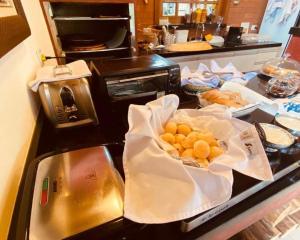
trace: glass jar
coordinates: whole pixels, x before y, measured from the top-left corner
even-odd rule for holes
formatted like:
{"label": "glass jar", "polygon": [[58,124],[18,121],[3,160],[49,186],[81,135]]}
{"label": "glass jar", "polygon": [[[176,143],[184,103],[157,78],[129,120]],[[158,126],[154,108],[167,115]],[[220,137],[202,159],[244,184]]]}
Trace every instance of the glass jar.
{"label": "glass jar", "polygon": [[294,94],[298,91],[299,83],[300,79],[298,75],[291,73],[287,73],[289,74],[281,75],[275,77],[270,80],[269,81],[267,85],[267,92],[271,95],[275,97],[286,97],[290,96]]}

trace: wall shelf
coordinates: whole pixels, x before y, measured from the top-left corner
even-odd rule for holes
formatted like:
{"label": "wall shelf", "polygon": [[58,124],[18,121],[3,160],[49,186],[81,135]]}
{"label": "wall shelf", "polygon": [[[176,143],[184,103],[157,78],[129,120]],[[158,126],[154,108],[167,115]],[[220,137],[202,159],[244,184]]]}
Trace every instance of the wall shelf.
{"label": "wall shelf", "polygon": [[64,52],[68,54],[69,52],[69,54],[72,53],[72,54],[75,53],[88,53],[103,52],[115,51],[129,49],[129,47],[119,47],[117,48],[110,48],[98,50],[86,50],[82,51],[68,50],[64,50]]}
{"label": "wall shelf", "polygon": [[131,18],[127,17],[54,17],[53,20],[58,21],[117,21],[128,20]]}

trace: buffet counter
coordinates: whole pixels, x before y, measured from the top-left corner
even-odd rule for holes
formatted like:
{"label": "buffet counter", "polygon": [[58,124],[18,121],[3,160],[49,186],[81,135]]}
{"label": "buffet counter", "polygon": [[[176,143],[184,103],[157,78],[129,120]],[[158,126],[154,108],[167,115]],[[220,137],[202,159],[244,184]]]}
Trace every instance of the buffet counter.
{"label": "buffet counter", "polygon": [[201,51],[179,52],[171,52],[165,49],[161,50],[151,51],[138,51],[137,54],[139,55],[152,54],[154,53],[170,59],[175,62],[179,64],[182,68],[188,66],[190,70],[194,71],[198,68],[199,62],[209,66],[211,61],[212,60],[216,61],[218,65],[223,66],[231,62],[238,70],[243,72],[256,71],[260,69],[268,60],[278,57],[282,53],[281,43],[269,42],[263,43],[253,43],[243,44],[235,46],[211,46],[214,47],[210,50]]}
{"label": "buffet counter", "polygon": [[210,50],[201,51],[181,52],[172,52],[165,49],[149,51],[141,50],[139,50],[138,55],[152,54],[156,54],[160,55],[164,57],[175,57],[186,56],[203,54],[214,53],[226,52],[235,51],[251,50],[255,49],[272,48],[281,47],[282,43],[272,42],[265,42],[263,43],[254,43],[242,44],[233,46],[228,45],[218,46],[211,46],[214,47]]}
{"label": "buffet counter", "polygon": [[[276,163],[281,162],[286,167],[288,163],[294,165],[294,170],[281,178],[269,184],[259,191],[240,202],[227,209],[189,232],[184,233],[180,231],[180,222],[175,222],[167,224],[151,225],[146,224],[141,232],[129,239],[136,239],[140,238],[148,239],[147,236],[151,239],[167,239],[167,237],[174,239],[198,239],[203,237],[205,239],[224,239],[232,236],[261,218],[273,209],[278,207],[297,195],[300,195],[299,186],[299,163],[295,168],[295,164],[300,160],[300,151],[295,148],[293,153],[281,156],[280,159],[269,156],[269,160],[271,163],[272,170],[278,171]],[[27,164],[24,171],[25,176],[28,170],[28,165],[35,159],[74,149],[99,145],[103,144],[107,146],[111,152],[116,168],[124,179],[122,162],[123,142],[126,129],[112,122],[111,128],[104,128],[100,126],[94,127],[83,127],[75,129],[60,131],[54,130],[42,112],[37,125],[37,130],[32,143]],[[13,216],[10,232],[10,236],[24,239],[24,237],[28,231],[29,211],[31,202],[30,191],[24,188],[24,178],[23,177]],[[242,117],[241,119],[250,123],[259,122],[271,123],[274,117],[258,109],[249,115]],[[257,77],[249,82],[248,87],[264,95],[267,81]],[[187,96],[182,96],[181,101],[180,108],[198,108],[198,98]],[[234,171],[235,179],[240,180],[236,182],[242,186],[249,183],[254,185],[260,182],[235,172]],[[233,195],[237,191],[234,183],[233,190]],[[124,230],[124,235],[127,231],[128,230]]]}

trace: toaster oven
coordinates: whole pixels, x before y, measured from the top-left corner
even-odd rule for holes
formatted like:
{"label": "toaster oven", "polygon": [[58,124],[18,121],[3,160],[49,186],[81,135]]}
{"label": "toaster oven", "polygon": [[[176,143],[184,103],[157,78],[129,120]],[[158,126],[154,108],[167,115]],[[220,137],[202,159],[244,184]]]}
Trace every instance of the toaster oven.
{"label": "toaster oven", "polygon": [[98,117],[103,120],[107,119],[110,123],[111,118],[123,118],[127,122],[127,115],[129,104],[145,104],[162,96],[173,93],[175,94],[179,91],[180,83],[180,69],[179,65],[169,60],[157,55],[148,55],[133,58],[115,59],[95,61],[91,62],[91,69],[93,76],[91,84],[91,90]]}

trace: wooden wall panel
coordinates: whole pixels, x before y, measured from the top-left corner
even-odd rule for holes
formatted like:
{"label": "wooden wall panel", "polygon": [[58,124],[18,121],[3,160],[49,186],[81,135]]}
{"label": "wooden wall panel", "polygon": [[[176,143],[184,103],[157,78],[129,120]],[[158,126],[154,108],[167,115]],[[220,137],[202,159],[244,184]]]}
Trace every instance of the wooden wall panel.
{"label": "wooden wall panel", "polygon": [[227,25],[236,26],[240,26],[241,22],[250,22],[251,25],[256,25],[259,27],[263,18],[265,10],[268,0],[240,0],[240,3],[235,5],[233,1],[227,0],[227,4],[226,9],[224,21]]}
{"label": "wooden wall panel", "polygon": [[136,17],[135,15],[136,22],[137,32],[136,30],[137,38],[139,41],[142,37],[142,36],[141,32],[144,27],[148,27],[149,26],[154,25],[155,11],[155,0],[148,0],[147,3],[143,0],[136,0],[135,5],[135,11]]}
{"label": "wooden wall panel", "polygon": [[291,40],[290,41],[290,42],[286,51],[286,53],[289,53],[290,54],[292,59],[299,61],[300,61],[300,36],[293,36]]}

